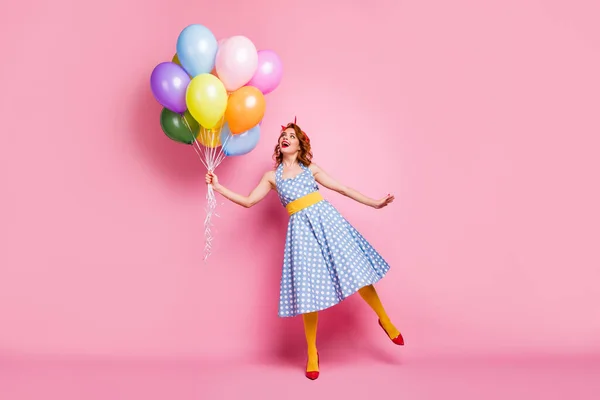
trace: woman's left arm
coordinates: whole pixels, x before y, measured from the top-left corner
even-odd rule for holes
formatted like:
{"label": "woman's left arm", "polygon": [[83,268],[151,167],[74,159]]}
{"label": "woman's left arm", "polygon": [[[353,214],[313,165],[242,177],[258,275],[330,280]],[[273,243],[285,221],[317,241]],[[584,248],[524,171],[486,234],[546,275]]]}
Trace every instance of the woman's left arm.
{"label": "woman's left arm", "polygon": [[385,207],[394,200],[394,195],[389,194],[383,198],[378,200],[367,197],[356,190],[346,186],[337,181],[333,178],[317,165],[311,162],[310,168],[316,181],[323,186],[329,189],[339,193],[356,201],[365,205],[378,209]]}

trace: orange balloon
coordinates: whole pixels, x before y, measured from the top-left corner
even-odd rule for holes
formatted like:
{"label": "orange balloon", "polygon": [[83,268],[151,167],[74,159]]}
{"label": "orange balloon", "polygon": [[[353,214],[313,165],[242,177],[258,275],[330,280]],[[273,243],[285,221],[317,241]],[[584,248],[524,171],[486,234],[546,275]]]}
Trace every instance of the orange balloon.
{"label": "orange balloon", "polygon": [[220,136],[225,120],[224,118],[221,118],[212,129],[207,129],[201,126],[198,132],[197,139],[200,143],[206,147],[213,148],[221,146]]}
{"label": "orange balloon", "polygon": [[220,132],[214,129],[208,130],[202,127],[201,127],[197,136],[197,140],[206,147],[211,148],[215,148],[221,146],[220,139]]}
{"label": "orange balloon", "polygon": [[231,93],[228,100],[227,108],[225,112],[225,118],[232,134],[240,134],[249,130],[255,126],[263,119],[265,111],[266,105],[264,96],[260,90],[251,86],[244,86]]}

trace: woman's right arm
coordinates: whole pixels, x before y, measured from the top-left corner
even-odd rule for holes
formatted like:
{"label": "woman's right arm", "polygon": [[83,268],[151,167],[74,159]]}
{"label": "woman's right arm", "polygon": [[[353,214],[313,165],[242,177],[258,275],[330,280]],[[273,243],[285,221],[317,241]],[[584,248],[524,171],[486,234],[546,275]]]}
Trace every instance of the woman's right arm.
{"label": "woman's right arm", "polygon": [[213,189],[229,200],[237,204],[246,208],[250,208],[265,198],[269,192],[274,186],[274,181],[273,172],[271,171],[265,173],[258,184],[247,197],[234,192],[219,184],[217,176],[213,173],[210,172],[206,174],[206,182],[213,185]]}

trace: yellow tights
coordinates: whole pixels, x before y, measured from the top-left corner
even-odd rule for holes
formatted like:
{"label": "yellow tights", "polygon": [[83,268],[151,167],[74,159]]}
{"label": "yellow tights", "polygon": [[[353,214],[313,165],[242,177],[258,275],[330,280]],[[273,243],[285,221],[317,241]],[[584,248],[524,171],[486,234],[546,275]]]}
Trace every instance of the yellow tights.
{"label": "yellow tights", "polygon": [[310,313],[302,314],[304,325],[307,347],[308,354],[307,371],[319,371],[317,349],[316,345],[316,341],[318,318],[318,312],[312,312]]}
{"label": "yellow tights", "polygon": [[[369,285],[358,290],[360,295],[368,305],[372,308],[379,318],[381,324],[390,338],[391,339],[397,337],[400,333],[396,327],[392,323],[385,310],[373,285]],[[307,365],[307,371],[319,371],[317,349],[316,343],[318,319],[318,311],[302,314],[307,345],[308,360]]]}
{"label": "yellow tights", "polygon": [[360,295],[365,301],[375,312],[379,318],[381,324],[391,340],[392,339],[396,338],[400,333],[396,327],[392,324],[385,310],[373,285],[369,285],[360,289],[359,292]]}

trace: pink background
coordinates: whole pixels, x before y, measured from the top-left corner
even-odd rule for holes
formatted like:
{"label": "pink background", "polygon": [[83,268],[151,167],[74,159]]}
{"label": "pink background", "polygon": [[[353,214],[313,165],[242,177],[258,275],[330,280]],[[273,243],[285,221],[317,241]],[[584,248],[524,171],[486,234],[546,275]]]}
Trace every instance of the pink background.
{"label": "pink background", "polygon": [[[208,264],[202,262],[202,225],[205,201],[204,169],[191,148],[168,141],[159,128],[159,107],[149,91],[149,75],[156,64],[172,57],[178,32],[189,23],[204,23],[220,38],[238,33],[250,37],[259,48],[271,48],[281,55],[285,68],[283,84],[269,96],[261,141],[249,156],[226,159],[218,171],[221,181],[232,189],[247,193],[269,167],[279,125],[297,118],[311,137],[317,162],[339,180],[375,198],[393,192],[398,201],[379,212],[327,192],[327,196],[393,265],[391,273],[378,285],[383,301],[406,337],[405,359],[449,355],[600,352],[599,185],[600,30],[597,23],[600,6],[594,1],[408,1],[346,2],[257,0],[253,1],[39,1],[2,3],[0,22],[2,110],[0,300],[0,352],[71,355],[229,357],[276,360],[303,356],[304,340],[300,320],[276,317],[281,256],[287,219],[274,193],[251,211],[226,203],[219,205],[214,253]],[[348,352],[390,348],[369,309],[356,297],[322,314],[319,347],[335,349],[340,358]]]}

